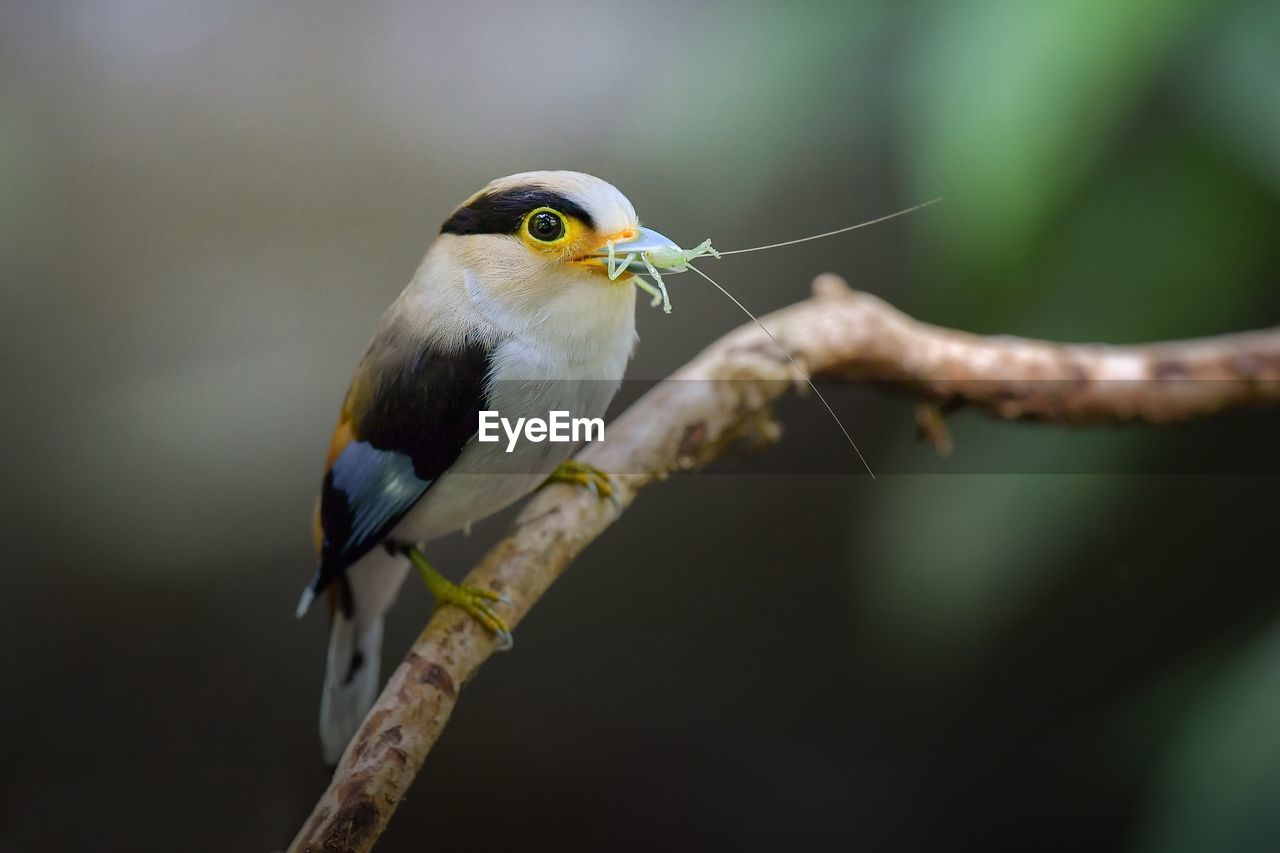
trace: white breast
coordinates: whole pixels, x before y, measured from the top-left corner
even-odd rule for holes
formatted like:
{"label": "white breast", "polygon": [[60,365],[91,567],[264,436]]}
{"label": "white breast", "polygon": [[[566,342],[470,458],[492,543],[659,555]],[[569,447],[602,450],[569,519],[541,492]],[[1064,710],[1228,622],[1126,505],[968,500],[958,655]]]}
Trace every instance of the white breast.
{"label": "white breast", "polygon": [[[601,290],[604,304],[566,304],[553,307],[540,323],[525,324],[516,335],[508,327],[497,332],[488,387],[488,406],[513,422],[518,418],[547,418],[550,411],[567,411],[574,417],[601,418],[619,387],[635,343],[633,289],[602,281],[594,285]],[[519,441],[511,453],[506,452],[507,442],[481,443],[473,436],[456,463],[440,478],[393,532],[395,539],[421,542],[442,536],[501,510],[537,488],[555,468],[578,448],[568,443]],[[470,301],[469,309],[489,314],[492,308]],[[471,317],[472,322],[491,323],[494,317]]]}

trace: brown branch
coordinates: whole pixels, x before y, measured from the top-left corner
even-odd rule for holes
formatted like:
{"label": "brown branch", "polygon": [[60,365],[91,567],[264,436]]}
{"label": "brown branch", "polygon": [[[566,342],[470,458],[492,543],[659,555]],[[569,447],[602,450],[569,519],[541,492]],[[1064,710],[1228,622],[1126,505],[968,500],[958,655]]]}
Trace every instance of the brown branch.
{"label": "brown branch", "polygon": [[[1137,346],[1064,345],[1007,337],[982,337],[920,323],[870,295],[851,291],[834,275],[815,281],[815,297],[763,318],[770,330],[814,376],[887,380],[924,399],[981,407],[998,416],[1069,423],[1135,420],[1169,422],[1204,416],[1229,407],[1280,403],[1280,329],[1180,342]],[[537,494],[522,512],[511,535],[494,547],[467,577],[467,583],[498,590],[513,602],[502,613],[515,626],[584,547],[615,521],[640,488],[673,472],[690,470],[707,463],[744,436],[776,437],[769,403],[797,384],[795,369],[759,329],[749,324],[721,338],[671,378],[732,381],[668,381],[659,384],[609,426],[608,441],[591,445],[579,458],[617,475],[619,507],[567,486],[550,487]],[[447,723],[461,688],[495,649],[492,637],[459,609],[446,607],[435,614],[395,672],[342,758],[329,787],[292,844],[293,851],[369,850],[385,827]]]}

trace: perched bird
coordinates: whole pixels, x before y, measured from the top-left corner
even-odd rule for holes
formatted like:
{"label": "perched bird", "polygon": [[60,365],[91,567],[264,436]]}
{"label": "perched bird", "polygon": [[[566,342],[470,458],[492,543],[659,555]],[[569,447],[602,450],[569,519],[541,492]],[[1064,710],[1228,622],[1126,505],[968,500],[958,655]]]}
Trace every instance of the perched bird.
{"label": "perched bird", "polygon": [[407,287],[384,315],[347,391],[329,451],[313,526],[319,565],[298,606],[301,617],[319,592],[328,591],[331,625],[319,731],[326,762],[335,764],[372,703],[378,689],[383,620],[412,564],[422,574],[438,603],[460,605],[509,645],[509,629],[494,608],[501,600],[490,590],[455,585],[431,568],[419,546],[503,509],[551,477],[609,489],[605,474],[566,461],[575,448],[569,443],[521,442],[509,453],[504,443],[477,442],[479,411],[492,409],[505,418],[542,417],[557,409],[579,417],[602,417],[619,385],[636,340],[631,272],[610,276],[610,247],[629,253],[680,249],[660,234],[641,227],[631,203],[612,184],[583,173],[541,170],[494,180],[451,214]]}

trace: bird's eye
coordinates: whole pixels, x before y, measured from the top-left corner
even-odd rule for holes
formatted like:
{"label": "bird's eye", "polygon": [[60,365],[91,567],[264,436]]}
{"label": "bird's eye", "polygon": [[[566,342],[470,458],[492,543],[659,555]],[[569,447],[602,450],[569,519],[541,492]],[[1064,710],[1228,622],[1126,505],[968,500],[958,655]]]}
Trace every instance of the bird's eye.
{"label": "bird's eye", "polygon": [[529,235],[535,239],[544,242],[554,242],[565,235],[565,225],[563,217],[558,213],[549,209],[537,210],[528,218],[526,226]]}

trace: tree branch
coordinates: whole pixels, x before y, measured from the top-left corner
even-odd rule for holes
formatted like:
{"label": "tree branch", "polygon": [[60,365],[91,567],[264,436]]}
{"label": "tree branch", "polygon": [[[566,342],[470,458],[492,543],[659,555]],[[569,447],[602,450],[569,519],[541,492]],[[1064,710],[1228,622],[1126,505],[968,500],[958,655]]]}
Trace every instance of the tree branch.
{"label": "tree branch", "polygon": [[[763,318],[767,328],[816,377],[886,380],[913,395],[949,405],[975,405],[1001,418],[1027,418],[1064,423],[1143,421],[1161,423],[1200,417],[1231,407],[1280,403],[1280,327],[1258,332],[1143,346],[1065,345],[1008,337],[983,337],[920,323],[870,295],[851,291],[834,275],[817,279],[814,297]],[[744,436],[776,437],[769,404],[798,383],[795,369],[760,329],[749,324],[721,338],[670,378],[674,380],[660,383],[609,426],[608,441],[589,446],[578,458],[616,475],[619,507],[570,486],[551,486],[538,493],[518,517],[514,531],[489,552],[465,581],[501,592],[512,601],[501,612],[514,627],[583,548],[615,521],[641,488],[672,473],[704,466]],[[290,847],[292,851],[369,850],[383,830],[448,721],[461,688],[494,650],[494,640],[477,622],[455,607],[437,611],[395,672],[343,756],[330,785]]]}

